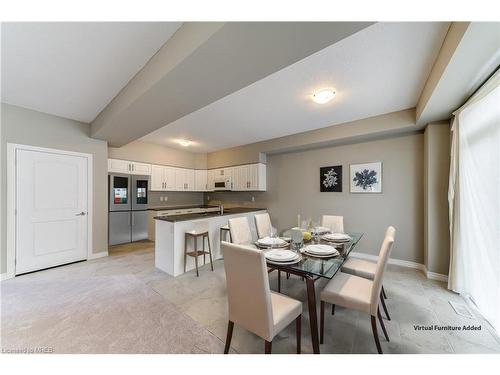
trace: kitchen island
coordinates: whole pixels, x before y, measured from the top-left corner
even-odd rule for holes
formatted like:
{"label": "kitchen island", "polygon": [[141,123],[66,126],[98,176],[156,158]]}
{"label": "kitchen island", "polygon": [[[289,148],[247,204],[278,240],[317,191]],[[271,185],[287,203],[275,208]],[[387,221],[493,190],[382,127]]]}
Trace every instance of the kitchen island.
{"label": "kitchen island", "polygon": [[[248,217],[253,237],[256,238],[256,231],[253,217],[255,214],[267,212],[264,208],[249,208],[237,207],[224,210],[223,215],[219,212],[211,212],[164,216],[155,216],[155,266],[159,269],[173,276],[177,276],[184,273],[184,241],[186,232],[195,231],[208,231],[211,245],[213,260],[222,258],[222,254],[220,248],[220,227],[227,225],[229,219],[237,217]],[[188,256],[186,267],[186,271],[196,268],[194,258]],[[188,243],[188,249],[192,249],[193,243]],[[202,244],[200,238],[198,248],[201,249]],[[205,249],[209,250],[207,244]]]}

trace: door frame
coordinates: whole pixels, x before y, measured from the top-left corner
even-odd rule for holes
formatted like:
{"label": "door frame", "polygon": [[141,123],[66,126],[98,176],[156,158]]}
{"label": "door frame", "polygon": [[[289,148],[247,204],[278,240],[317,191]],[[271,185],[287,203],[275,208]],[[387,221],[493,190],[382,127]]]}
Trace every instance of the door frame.
{"label": "door frame", "polygon": [[40,147],[13,143],[7,143],[7,215],[6,219],[7,229],[6,238],[7,236],[6,273],[2,279],[15,278],[16,253],[16,192],[17,188],[16,183],[16,171],[17,167],[16,158],[16,154],[17,150],[21,150],[43,152],[62,155],[83,157],[87,159],[87,200],[88,206],[87,213],[87,260],[91,258],[93,245],[92,244],[93,236],[92,232],[93,212],[93,155],[88,153],[84,153],[57,149]]}

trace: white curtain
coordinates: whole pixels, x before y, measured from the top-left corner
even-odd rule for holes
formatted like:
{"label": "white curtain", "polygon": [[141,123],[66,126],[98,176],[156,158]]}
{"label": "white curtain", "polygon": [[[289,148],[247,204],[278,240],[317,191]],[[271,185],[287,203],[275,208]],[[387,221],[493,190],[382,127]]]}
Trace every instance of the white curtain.
{"label": "white curtain", "polygon": [[449,192],[451,251],[448,288],[471,298],[485,318],[500,332],[500,71],[497,71],[467,103],[455,112],[452,124],[452,138]]}

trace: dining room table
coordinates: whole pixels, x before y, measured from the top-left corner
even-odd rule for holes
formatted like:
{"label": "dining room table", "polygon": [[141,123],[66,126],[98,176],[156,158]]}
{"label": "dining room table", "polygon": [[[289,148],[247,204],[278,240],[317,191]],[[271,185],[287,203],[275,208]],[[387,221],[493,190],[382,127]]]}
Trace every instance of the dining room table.
{"label": "dining room table", "polygon": [[[363,233],[348,232],[350,240],[342,242],[325,241],[322,236],[313,236],[310,241],[306,241],[301,245],[292,247],[290,242],[284,246],[270,246],[262,245],[256,242],[252,245],[266,252],[278,249],[288,249],[296,252],[300,257],[293,262],[283,262],[271,261],[266,258],[269,269],[278,271],[278,292],[280,292],[281,286],[281,272],[299,276],[305,281],[307,292],[308,306],[313,352],[315,354],[320,354],[318,327],[317,304],[316,297],[315,282],[320,279],[332,279],[338,273],[352,251],[362,237]],[[333,256],[315,256],[304,251],[308,245],[313,245],[315,244],[327,244],[333,246],[337,249],[338,253]],[[289,231],[283,233],[286,235]]]}

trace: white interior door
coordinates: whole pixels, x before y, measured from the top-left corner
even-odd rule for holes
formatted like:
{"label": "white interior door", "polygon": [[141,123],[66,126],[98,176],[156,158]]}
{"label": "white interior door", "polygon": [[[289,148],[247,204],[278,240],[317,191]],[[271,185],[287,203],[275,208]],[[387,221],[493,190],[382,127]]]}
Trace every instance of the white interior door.
{"label": "white interior door", "polygon": [[89,160],[85,157],[47,152],[18,149],[16,155],[16,262],[15,273],[19,274],[76,261],[87,259],[88,223],[88,184],[87,164]]}

